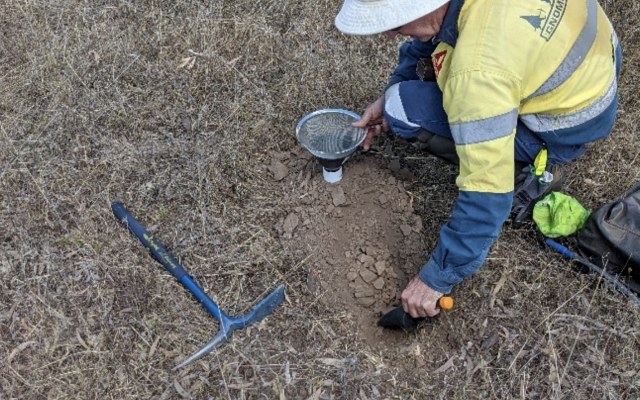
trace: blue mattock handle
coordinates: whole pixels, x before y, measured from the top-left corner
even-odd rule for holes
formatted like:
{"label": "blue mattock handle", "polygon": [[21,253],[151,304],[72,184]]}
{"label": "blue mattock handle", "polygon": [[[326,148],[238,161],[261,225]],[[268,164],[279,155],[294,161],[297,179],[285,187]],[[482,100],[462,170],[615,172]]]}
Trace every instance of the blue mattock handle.
{"label": "blue mattock handle", "polygon": [[640,299],[615,276],[609,273],[604,269],[587,260],[587,259],[577,255],[572,252],[566,247],[555,241],[549,238],[544,239],[545,244],[546,244],[557,252],[586,266],[593,272],[602,276],[609,281],[612,286],[628,297],[637,304],[640,305]]}
{"label": "blue mattock handle", "polygon": [[164,247],[160,242],[151,235],[147,231],[126,209],[121,202],[114,202],[111,207],[114,214],[139,240],[158,262],[169,272],[202,303],[202,305],[220,322],[226,321],[228,316],[221,311],[217,305],[191,278],[186,271],[180,264]]}

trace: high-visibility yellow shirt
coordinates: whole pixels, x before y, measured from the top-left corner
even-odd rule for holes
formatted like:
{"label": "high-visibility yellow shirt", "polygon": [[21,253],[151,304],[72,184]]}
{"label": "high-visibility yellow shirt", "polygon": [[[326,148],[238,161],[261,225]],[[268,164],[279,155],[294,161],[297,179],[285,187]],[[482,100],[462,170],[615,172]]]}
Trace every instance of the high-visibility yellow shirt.
{"label": "high-visibility yellow shirt", "polygon": [[[555,143],[571,144],[572,138],[562,137],[557,131],[566,132],[602,114],[616,99],[617,89],[614,56],[617,40],[612,26],[596,0],[451,0],[443,24],[435,40],[438,44],[431,55],[438,85],[443,93],[443,104],[460,161],[460,171],[456,182],[460,190],[450,220],[441,228],[439,241],[419,275],[424,282],[440,292],[448,293],[454,285],[477,270],[482,264],[510,211],[514,187],[514,141],[518,120],[540,136],[551,150]],[[416,79],[415,64],[420,54],[422,45],[416,41],[401,48],[401,61],[388,86],[409,79]],[[597,138],[579,132],[581,144]],[[419,129],[418,124],[413,124],[410,129]]]}
{"label": "high-visibility yellow shirt", "polygon": [[534,132],[546,132],[577,125],[592,118],[609,105],[615,93],[616,80],[613,59],[613,28],[596,0],[464,0],[457,19],[457,39],[440,42],[432,56],[439,86],[443,93],[444,108],[447,114],[460,159],[460,173],[457,182],[460,189],[504,194],[513,190],[513,142],[518,118]]}

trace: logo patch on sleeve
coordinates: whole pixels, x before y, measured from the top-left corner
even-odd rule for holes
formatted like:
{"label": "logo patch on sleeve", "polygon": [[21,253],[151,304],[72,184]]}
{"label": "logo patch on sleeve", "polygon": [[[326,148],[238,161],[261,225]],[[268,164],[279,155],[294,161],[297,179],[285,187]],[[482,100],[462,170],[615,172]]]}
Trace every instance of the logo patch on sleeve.
{"label": "logo patch on sleeve", "polygon": [[433,54],[432,59],[434,70],[436,77],[438,77],[443,65],[447,52],[447,50],[444,50],[437,53]]}

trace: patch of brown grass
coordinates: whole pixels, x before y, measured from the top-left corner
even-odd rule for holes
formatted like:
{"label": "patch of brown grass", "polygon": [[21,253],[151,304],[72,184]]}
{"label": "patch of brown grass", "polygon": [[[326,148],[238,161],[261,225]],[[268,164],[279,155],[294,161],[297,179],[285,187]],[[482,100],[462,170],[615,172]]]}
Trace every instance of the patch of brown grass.
{"label": "patch of brown grass", "polygon": [[[458,308],[407,339],[407,347],[375,353],[354,335],[352,318],[340,310],[327,309],[308,292],[305,257],[284,251],[273,227],[290,207],[292,188],[272,180],[266,168],[273,155],[297,149],[292,130],[301,116],[315,109],[334,106],[359,111],[377,96],[393,64],[396,44],[379,39],[340,36],[331,25],[341,2],[144,0],[140,1],[110,0],[98,2],[17,0],[0,4],[0,358],[0,398],[278,398],[282,399],[375,398],[633,398],[639,394],[639,310],[592,277],[573,273],[565,261],[536,245],[532,232],[507,231],[492,251],[487,267],[456,290]],[[625,62],[621,85],[621,112],[614,134],[573,167],[568,191],[592,208],[623,193],[640,176],[638,126],[639,6],[630,0],[605,3],[623,43]],[[243,314],[259,298],[283,281],[287,286],[287,302],[261,324],[237,333],[229,344],[191,367],[173,373],[170,368],[209,339],[218,325],[141,247],[111,215],[110,202],[119,199],[175,254],[207,292],[230,314]],[[449,204],[450,198],[423,191],[416,185],[416,207],[426,212],[428,204]],[[404,160],[425,185],[424,168],[441,168],[431,160]]]}

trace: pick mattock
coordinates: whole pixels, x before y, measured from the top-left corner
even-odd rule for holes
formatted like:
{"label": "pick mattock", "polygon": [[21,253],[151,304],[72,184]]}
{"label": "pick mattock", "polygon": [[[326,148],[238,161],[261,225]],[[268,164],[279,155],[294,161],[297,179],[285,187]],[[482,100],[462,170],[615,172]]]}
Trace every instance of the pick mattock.
{"label": "pick mattock", "polygon": [[219,322],[220,328],[210,341],[199,350],[174,368],[176,370],[189,364],[209,353],[226,342],[234,331],[258,322],[272,313],[284,301],[284,285],[279,286],[262,300],[246,315],[234,318],[229,316],[219,309],[217,305],[192,279],[179,263],[164,247],[161,243],[148,233],[144,227],[130,214],[120,202],[114,202],[111,207],[114,214],[141,242],[149,251],[153,257],[185,287],[204,307]]}

